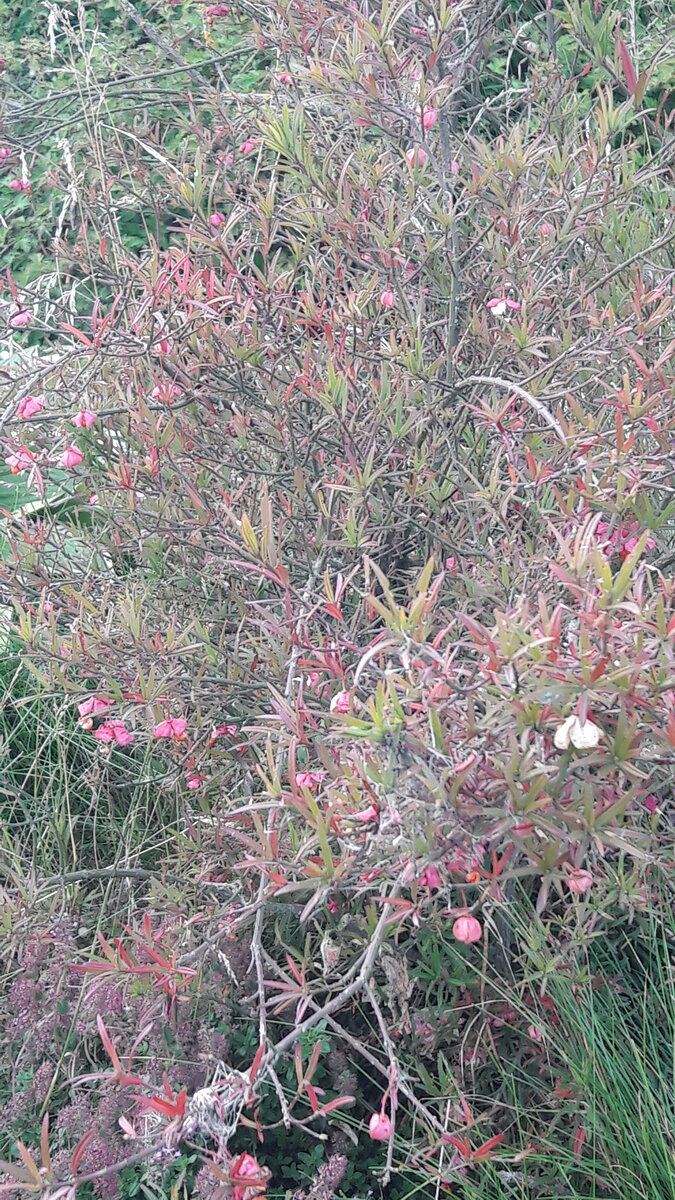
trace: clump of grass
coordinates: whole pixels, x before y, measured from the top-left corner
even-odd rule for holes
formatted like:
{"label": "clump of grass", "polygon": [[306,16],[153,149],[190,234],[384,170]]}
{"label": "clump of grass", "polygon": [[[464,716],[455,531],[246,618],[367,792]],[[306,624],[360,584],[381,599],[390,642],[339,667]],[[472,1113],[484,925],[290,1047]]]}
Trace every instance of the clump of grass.
{"label": "clump of grass", "polygon": [[78,728],[76,706],[68,699],[39,687],[18,656],[9,655],[0,666],[0,819],[4,864],[21,876],[31,864],[39,864],[41,874],[54,874],[77,868],[111,867],[120,862],[142,865],[148,854],[168,845],[175,823],[175,803],[169,790],[163,788],[151,755],[116,754],[105,760],[90,737]]}
{"label": "clump of grass", "polygon": [[[657,904],[649,917],[639,918],[632,927],[618,921],[592,936],[585,948],[562,955],[542,923],[528,921],[528,928],[516,925],[522,951],[510,985],[491,985],[510,1009],[513,1027],[521,1036],[508,1055],[493,1054],[479,1086],[483,1093],[488,1070],[492,1072],[492,1097],[503,1111],[517,1162],[502,1160],[486,1164],[479,1179],[465,1179],[454,1192],[468,1200],[502,1200],[529,1197],[565,1196],[573,1200],[669,1200],[675,1196],[675,992],[671,951],[675,943],[675,923],[665,904]],[[529,1020],[530,1047],[522,1040],[522,1024]]]}
{"label": "clump of grass", "polygon": [[589,979],[576,988],[562,972],[550,977],[550,992],[561,1018],[560,1029],[555,1038],[555,1047],[583,1103],[579,1126],[590,1149],[623,1200],[669,1200],[675,1196],[675,1001],[672,956],[675,934],[671,914],[662,922],[653,918],[636,930],[619,930],[616,937],[593,941],[588,951]]}

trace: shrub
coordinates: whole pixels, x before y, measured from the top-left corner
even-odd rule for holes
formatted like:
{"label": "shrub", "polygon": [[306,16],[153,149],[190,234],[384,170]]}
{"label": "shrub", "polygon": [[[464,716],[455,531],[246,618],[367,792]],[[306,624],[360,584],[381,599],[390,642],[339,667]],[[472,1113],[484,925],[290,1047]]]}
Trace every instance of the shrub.
{"label": "shrub", "polygon": [[[527,41],[511,7],[490,15],[478,0],[463,0],[421,16],[407,5],[374,14],[327,2],[245,8],[262,64],[273,63],[266,92],[233,93],[222,76],[188,85],[189,135],[177,146],[164,126],[138,128],[120,153],[116,127],[95,124],[95,156],[83,163],[78,236],[58,247],[64,290],[46,307],[38,291],[7,280],[6,309],[12,339],[50,338],[51,356],[8,384],[5,464],[33,487],[8,519],[5,582],[27,671],[68,709],[101,805],[120,779],[151,788],[164,819],[156,840],[154,815],[125,846],[144,859],[103,862],[77,829],[71,833],[86,876],[63,870],[63,885],[137,871],[177,888],[172,957],[147,944],[140,961],[104,934],[91,972],[151,979],[173,1015],[187,963],[210,964],[226,934],[251,957],[255,1040],[204,1094],[123,1067],[105,1022],[97,1028],[113,1067],[108,1081],[141,1090],[141,1107],[169,1119],[162,1146],[199,1139],[216,1147],[212,1188],[245,1200],[268,1183],[262,1151],[226,1149],[240,1117],[274,1145],[274,1128],[332,1130],[329,1157],[314,1156],[313,1196],[342,1185],[352,1097],[323,1059],[350,1050],[358,1124],[384,1143],[381,1178],[471,1187],[482,1164],[525,1152],[500,1109],[474,1111],[461,1058],[425,1064],[426,1047],[468,1035],[453,1015],[447,1028],[444,998],[465,979],[514,971],[510,912],[517,896],[570,942],[570,960],[614,912],[643,913],[671,853],[659,819],[671,801],[675,730],[672,500],[667,463],[673,435],[666,103],[644,102],[667,57],[659,44],[640,74],[619,7],[527,13]],[[171,239],[149,232],[142,246],[126,242],[106,199],[142,179]],[[98,299],[66,312],[66,282]],[[26,420],[18,406],[46,393],[46,402]]]}

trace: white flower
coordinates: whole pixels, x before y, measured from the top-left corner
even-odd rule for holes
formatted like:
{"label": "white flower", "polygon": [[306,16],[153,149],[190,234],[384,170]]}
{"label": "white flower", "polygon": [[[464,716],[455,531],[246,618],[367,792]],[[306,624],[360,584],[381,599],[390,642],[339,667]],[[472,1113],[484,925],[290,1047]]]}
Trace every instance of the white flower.
{"label": "white flower", "polygon": [[555,747],[560,750],[566,750],[571,745],[578,750],[595,748],[603,736],[603,730],[590,720],[582,721],[575,714],[566,719],[556,732],[554,738]]}

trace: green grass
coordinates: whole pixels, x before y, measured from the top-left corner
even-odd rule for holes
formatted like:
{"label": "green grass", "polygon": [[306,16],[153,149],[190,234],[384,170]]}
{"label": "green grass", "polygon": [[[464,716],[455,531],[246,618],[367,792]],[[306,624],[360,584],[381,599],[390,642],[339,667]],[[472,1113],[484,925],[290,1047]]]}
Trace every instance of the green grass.
{"label": "green grass", "polygon": [[672,960],[675,931],[670,913],[667,923],[647,922],[644,929],[621,931],[616,942],[599,940],[592,945],[588,959],[594,978],[575,993],[563,975],[551,978],[551,994],[561,1014],[562,1024],[555,1048],[585,1100],[584,1122],[587,1140],[602,1165],[607,1178],[615,1180],[620,1200],[671,1200],[675,1195],[675,995]]}
{"label": "green grass", "polygon": [[114,751],[110,759],[103,757],[93,737],[77,727],[77,712],[73,698],[42,691],[18,658],[9,656],[0,667],[0,862],[15,879],[21,879],[36,864],[42,876],[82,868],[143,865],[147,858],[165,852],[175,830],[177,815],[175,792],[163,787],[149,751],[142,754]]}
{"label": "green grass", "polygon": [[[518,973],[520,988],[502,987],[501,994],[522,1018],[546,1031],[543,1046],[505,1059],[493,1058],[495,1077],[494,1099],[512,1115],[507,1143],[533,1148],[517,1167],[491,1162],[479,1179],[462,1184],[455,1194],[469,1200],[504,1200],[519,1197],[541,1200],[562,1196],[577,1200],[667,1200],[675,1198],[675,989],[672,959],[675,931],[672,911],[657,904],[650,918],[638,918],[632,928],[623,922],[598,932],[584,952],[556,956],[544,940],[544,926],[530,924]],[[540,1006],[543,994],[553,1002],[557,1018]],[[557,1082],[568,1095],[555,1100],[551,1084]],[[528,1001],[524,1001],[523,980],[528,985]]]}

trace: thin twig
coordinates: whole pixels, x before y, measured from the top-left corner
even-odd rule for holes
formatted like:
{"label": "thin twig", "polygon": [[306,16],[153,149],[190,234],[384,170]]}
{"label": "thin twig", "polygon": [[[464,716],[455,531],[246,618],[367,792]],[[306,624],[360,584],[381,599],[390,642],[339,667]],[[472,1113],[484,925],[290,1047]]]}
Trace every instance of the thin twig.
{"label": "thin twig", "polygon": [[389,911],[393,901],[398,897],[402,884],[399,878],[393,885],[388,895],[384,900],[381,914],[368,947],[361,969],[356,979],[338,994],[308,1017],[277,1043],[262,1061],[260,1069],[263,1072],[268,1063],[274,1063],[300,1040],[307,1031],[314,1027],[317,1023],[343,1008],[352,998],[363,991],[371,977],[380,948],[386,932],[389,919]]}
{"label": "thin twig", "polygon": [[[327,1024],[339,1038],[352,1048],[355,1053],[385,1078],[389,1078],[389,1067],[384,1063],[360,1040],[342,1026],[332,1015],[325,1017]],[[415,1094],[403,1077],[399,1081],[399,1089],[422,1120],[439,1135],[445,1133],[445,1128],[428,1108]],[[291,977],[281,968],[267,952],[263,950],[264,959],[269,969],[274,970],[281,980],[292,984]],[[311,998],[308,1005],[316,1011],[321,1006]]]}
{"label": "thin twig", "polygon": [[396,1122],[397,1092],[399,1078],[401,1074],[397,1057],[386,1023],[373,989],[371,982],[366,982],[365,991],[376,1018],[382,1039],[386,1049],[389,1060],[390,1073],[389,1077],[390,1121],[390,1132],[388,1140],[385,1168],[382,1177],[382,1185],[386,1187],[392,1177],[394,1144]]}
{"label": "thin twig", "polygon": [[186,71],[189,76],[198,86],[202,86],[213,92],[215,90],[209,82],[194,66],[190,66],[179,52],[147,21],[139,14],[129,0],[119,0],[120,8],[143,32],[150,41],[157,47],[173,62]]}
{"label": "thin twig", "polygon": [[[267,1044],[267,1016],[265,1004],[265,989],[262,956],[262,935],[267,899],[266,895],[267,883],[266,874],[261,870],[258,890],[256,919],[251,944],[251,955],[256,974],[259,1015],[259,1043],[261,1047]],[[288,661],[284,693],[284,699],[289,702],[293,694],[295,674],[299,657],[302,651],[302,638],[296,636]],[[302,600],[297,619],[294,623],[294,630],[297,635],[300,622],[304,619],[316,578],[321,568],[322,560],[320,555],[312,566],[302,596]],[[277,779],[280,776],[286,751],[280,749],[276,755],[275,768]],[[274,807],[270,811],[266,825],[267,836],[269,837],[273,829],[277,811]]]}

